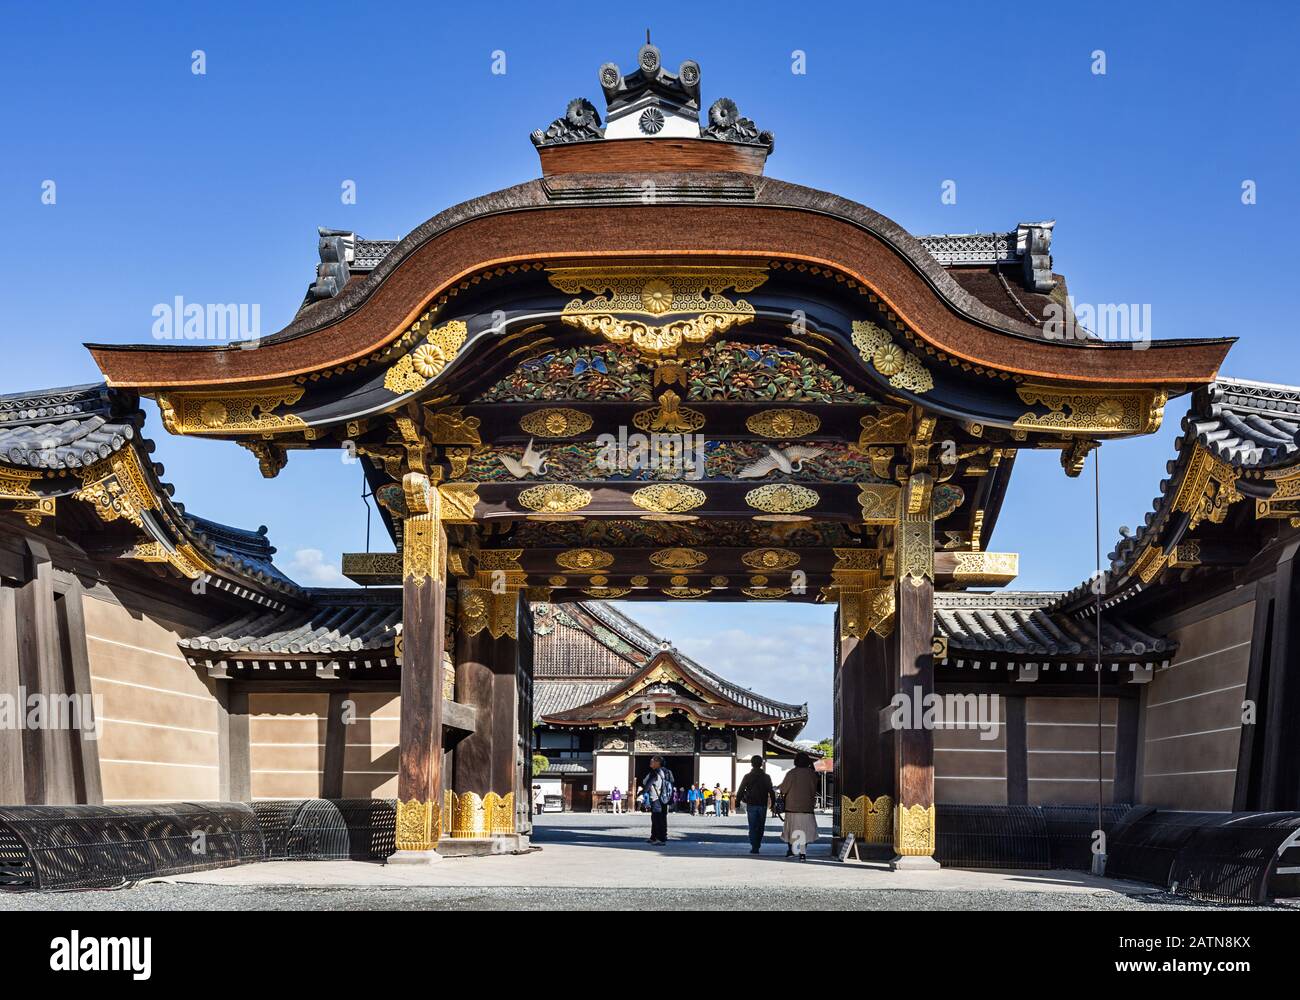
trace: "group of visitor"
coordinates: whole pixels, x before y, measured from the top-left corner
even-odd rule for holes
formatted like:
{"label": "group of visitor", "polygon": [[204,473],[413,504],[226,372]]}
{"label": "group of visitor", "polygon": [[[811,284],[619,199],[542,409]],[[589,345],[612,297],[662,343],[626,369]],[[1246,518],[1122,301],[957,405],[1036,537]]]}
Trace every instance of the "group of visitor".
{"label": "group of visitor", "polygon": [[[815,811],[817,783],[811,757],[799,752],[779,787],[774,786],[761,755],[751,757],[751,769],[735,793],[734,800],[745,807],[752,855],[760,853],[768,809],[783,819],[782,839],[787,845],[786,856],[806,861],[808,845],[819,839]],[[680,808],[682,788],[676,785],[674,776],[658,755],[651,758],[649,773],[641,781],[640,798],[651,815],[650,844],[660,846],[667,844],[667,815],[676,805]],[[707,809],[722,810],[721,815],[727,816],[733,796],[716,783],[713,789],[693,785],[685,791],[685,801],[692,815],[705,815]],[[620,803],[622,799],[621,790],[615,789]]]}
{"label": "group of visitor", "polygon": [[[717,783],[712,788],[702,784],[693,784],[688,788],[675,785],[672,791],[670,805],[671,811],[687,812],[691,815],[722,817],[730,817],[733,792]],[[616,785],[607,796],[611,813],[624,814],[628,796]],[[652,811],[649,793],[643,788],[632,807],[644,812]]]}
{"label": "group of visitor", "polygon": [[729,788],[723,788],[718,782],[711,788],[702,784],[698,785],[692,784],[689,789],[676,788],[674,800],[677,811],[689,811],[691,815],[709,815],[725,817],[729,816],[732,794]]}

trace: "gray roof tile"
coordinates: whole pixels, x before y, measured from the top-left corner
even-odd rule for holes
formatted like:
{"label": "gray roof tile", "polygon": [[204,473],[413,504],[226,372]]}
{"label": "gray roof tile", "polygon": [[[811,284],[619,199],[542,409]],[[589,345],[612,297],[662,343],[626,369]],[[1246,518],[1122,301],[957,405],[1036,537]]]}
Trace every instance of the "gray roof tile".
{"label": "gray roof tile", "polygon": [[[1052,592],[1005,592],[1001,593],[935,593],[935,613],[937,633],[948,638],[951,658],[956,652],[977,653],[995,653],[1014,658],[1024,657],[1071,658],[1096,656],[1096,619],[1079,617],[1052,609],[1062,594]],[[1150,655],[1169,656],[1176,647],[1176,643],[1150,634],[1111,613],[1102,617],[1102,651],[1104,655],[1137,658]]]}

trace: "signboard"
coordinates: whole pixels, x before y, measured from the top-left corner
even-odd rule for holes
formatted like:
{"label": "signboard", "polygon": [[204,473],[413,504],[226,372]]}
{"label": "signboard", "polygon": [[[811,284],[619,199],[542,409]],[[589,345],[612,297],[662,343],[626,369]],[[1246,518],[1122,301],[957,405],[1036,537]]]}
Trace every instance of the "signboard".
{"label": "signboard", "polygon": [[670,729],[663,726],[638,726],[635,731],[634,752],[641,754],[651,753],[674,754],[693,754],[695,750],[695,735],[692,730]]}
{"label": "signboard", "polygon": [[857,860],[861,860],[856,847],[856,841],[855,834],[849,833],[842,842],[838,856],[839,862],[846,862],[851,852]]}

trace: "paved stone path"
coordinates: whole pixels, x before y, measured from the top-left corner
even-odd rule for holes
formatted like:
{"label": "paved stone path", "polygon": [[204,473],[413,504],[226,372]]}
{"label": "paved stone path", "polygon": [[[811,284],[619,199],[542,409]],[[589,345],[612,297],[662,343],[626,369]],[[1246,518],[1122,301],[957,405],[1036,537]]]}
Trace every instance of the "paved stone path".
{"label": "paved stone path", "polygon": [[829,856],[829,817],[819,818],[825,838],[812,847],[808,862],[785,859],[777,822],[770,822],[763,854],[750,856],[742,818],[672,817],[668,847],[646,845],[647,816],[550,815],[537,818],[534,850],[526,854],[447,859],[430,867],[394,866],[356,862],[272,862],[179,876],[118,891],[37,895],[0,894],[0,909],[342,909],[698,909],[743,911],[768,908],[838,910],[883,909],[1155,909],[1196,907],[1144,886],[1071,871],[988,872],[951,869],[891,872],[882,864],[840,862]]}

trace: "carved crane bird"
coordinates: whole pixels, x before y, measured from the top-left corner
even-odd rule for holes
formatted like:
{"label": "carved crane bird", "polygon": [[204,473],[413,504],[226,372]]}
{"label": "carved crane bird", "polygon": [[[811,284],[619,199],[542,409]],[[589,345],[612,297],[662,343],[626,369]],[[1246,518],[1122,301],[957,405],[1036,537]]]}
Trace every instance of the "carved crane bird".
{"label": "carved crane bird", "polygon": [[826,449],[800,445],[793,445],[780,449],[768,446],[769,457],[760,459],[741,469],[737,474],[739,478],[760,478],[775,470],[787,474],[802,471],[803,462],[823,454]]}
{"label": "carved crane bird", "polygon": [[497,457],[515,479],[520,479],[529,476],[540,476],[545,474],[547,462],[547,450],[535,450],[533,446],[533,439],[530,438],[521,459],[516,459],[512,456],[499,453]]}

